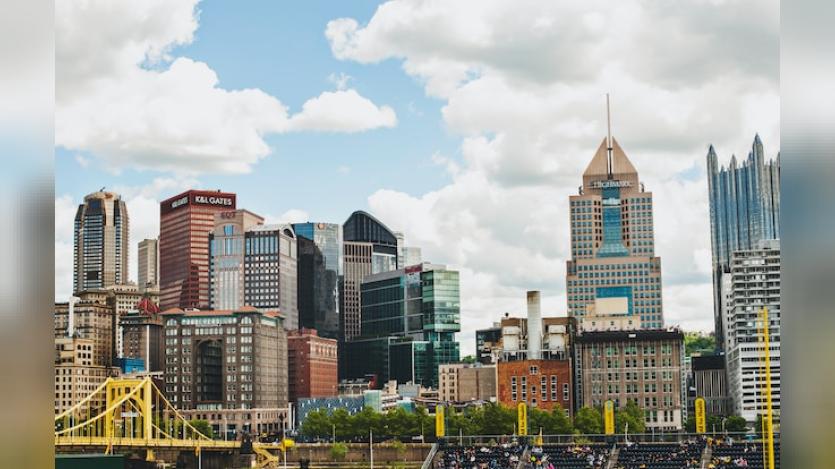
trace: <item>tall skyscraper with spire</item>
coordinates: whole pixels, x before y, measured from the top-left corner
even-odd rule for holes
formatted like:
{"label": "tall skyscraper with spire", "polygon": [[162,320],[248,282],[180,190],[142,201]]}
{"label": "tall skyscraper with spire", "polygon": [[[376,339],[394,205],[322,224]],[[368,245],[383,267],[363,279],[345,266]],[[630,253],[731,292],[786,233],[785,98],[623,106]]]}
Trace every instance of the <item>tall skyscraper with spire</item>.
{"label": "tall skyscraper with spire", "polygon": [[714,294],[714,313],[717,344],[724,349],[725,335],[722,318],[722,287],[723,277],[729,275],[731,260],[735,251],[755,249],[761,240],[780,239],[780,159],[779,152],[774,160],[766,161],[763,143],[757,133],[746,160],[739,164],[733,154],[728,167],[720,166],[714,147],[710,146],[706,157],[709,193]]}
{"label": "tall skyscraper with spire", "polygon": [[640,316],[642,328],[660,328],[664,326],[661,286],[661,259],[654,254],[653,203],[652,193],[645,191],[637,172],[616,139],[609,136],[602,141],[594,156],[583,174],[583,183],[578,195],[570,196],[571,258],[567,263],[567,295],[569,315],[579,317],[590,315],[631,315]]}

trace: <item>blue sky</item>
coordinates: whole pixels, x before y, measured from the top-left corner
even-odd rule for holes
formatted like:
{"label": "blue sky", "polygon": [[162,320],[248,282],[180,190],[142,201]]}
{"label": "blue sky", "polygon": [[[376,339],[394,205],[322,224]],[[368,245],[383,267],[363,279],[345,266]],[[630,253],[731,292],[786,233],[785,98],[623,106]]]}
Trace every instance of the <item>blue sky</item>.
{"label": "blue sky", "polygon": [[[170,55],[185,56],[207,63],[218,73],[221,86],[227,89],[259,88],[278,98],[293,111],[298,111],[306,100],[336,86],[328,78],[333,75],[347,74],[349,85],[374,102],[391,106],[397,114],[398,127],[350,134],[330,133],[301,133],[266,136],[273,153],[253,166],[250,174],[205,174],[198,177],[201,186],[237,192],[240,205],[258,213],[278,215],[290,209],[304,210],[315,220],[342,222],[355,209],[368,209],[367,197],[377,189],[386,188],[417,194],[438,188],[449,181],[449,177],[430,157],[437,152],[452,156],[456,155],[458,140],[446,131],[439,115],[442,101],[426,97],[420,84],[402,72],[398,62],[391,60],[370,66],[334,59],[324,33],[327,22],[335,17],[349,15],[368,20],[379,2],[305,2],[305,8],[289,8],[281,2],[232,2],[208,1],[199,4],[199,28],[192,44],[173,48]],[[56,195],[70,194],[76,200],[101,187],[141,186],[166,173],[150,170],[123,169],[117,173],[95,164],[96,157],[85,151],[70,151],[58,146],[56,150]],[[93,163],[83,168],[74,158],[80,154]]]}

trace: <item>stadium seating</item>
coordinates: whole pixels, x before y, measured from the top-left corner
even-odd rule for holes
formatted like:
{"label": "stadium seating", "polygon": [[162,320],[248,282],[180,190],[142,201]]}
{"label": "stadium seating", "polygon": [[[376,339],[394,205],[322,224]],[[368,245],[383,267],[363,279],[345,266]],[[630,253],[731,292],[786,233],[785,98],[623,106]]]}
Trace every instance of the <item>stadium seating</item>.
{"label": "stadium seating", "polygon": [[622,447],[619,452],[616,468],[621,469],[700,469],[702,454],[705,446],[704,440],[678,443],[649,443],[633,444]]}
{"label": "stadium seating", "polygon": [[440,465],[435,467],[438,469],[465,469],[480,468],[489,469],[515,469],[518,464],[519,459],[524,449],[522,446],[506,444],[495,446],[478,446],[448,447],[444,449],[443,456],[439,461]]}
{"label": "stadium seating", "polygon": [[[736,442],[731,444],[725,443],[718,443],[713,447],[712,458],[712,464],[715,469],[730,469],[744,467],[755,469],[761,469],[765,467],[763,456],[763,448],[761,443],[745,442]],[[775,467],[779,469],[779,442],[775,442]]]}
{"label": "stadium seating", "polygon": [[547,445],[542,447],[540,452],[537,447],[532,450],[531,455],[536,460],[542,460],[542,467],[548,467],[551,463],[555,468],[564,469],[576,469],[605,468],[608,461],[610,452],[608,446],[599,444],[591,445]]}

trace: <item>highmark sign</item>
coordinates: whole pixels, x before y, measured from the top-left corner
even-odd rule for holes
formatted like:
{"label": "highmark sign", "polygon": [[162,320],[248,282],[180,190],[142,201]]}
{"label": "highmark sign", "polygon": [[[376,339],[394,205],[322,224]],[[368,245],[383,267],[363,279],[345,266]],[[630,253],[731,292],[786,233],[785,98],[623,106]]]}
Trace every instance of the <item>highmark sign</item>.
{"label": "highmark sign", "polygon": [[631,181],[609,180],[599,180],[591,182],[591,188],[596,188],[598,189],[616,187],[631,187]]}

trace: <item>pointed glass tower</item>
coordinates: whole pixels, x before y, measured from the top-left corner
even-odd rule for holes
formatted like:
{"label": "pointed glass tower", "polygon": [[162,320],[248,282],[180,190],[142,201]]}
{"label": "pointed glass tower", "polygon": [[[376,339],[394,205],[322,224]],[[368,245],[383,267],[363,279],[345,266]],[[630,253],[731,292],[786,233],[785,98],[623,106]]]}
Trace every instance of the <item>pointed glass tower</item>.
{"label": "pointed glass tower", "polygon": [[723,329],[721,309],[722,299],[721,291],[722,279],[729,272],[732,255],[736,251],[754,249],[760,240],[779,239],[780,197],[780,157],[778,152],[776,159],[766,162],[762,140],[757,133],[747,158],[740,166],[733,154],[727,167],[720,166],[714,147],[710,145],[706,158],[709,195],[713,268],[715,329],[718,345],[723,348],[725,334]]}

